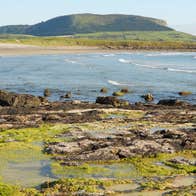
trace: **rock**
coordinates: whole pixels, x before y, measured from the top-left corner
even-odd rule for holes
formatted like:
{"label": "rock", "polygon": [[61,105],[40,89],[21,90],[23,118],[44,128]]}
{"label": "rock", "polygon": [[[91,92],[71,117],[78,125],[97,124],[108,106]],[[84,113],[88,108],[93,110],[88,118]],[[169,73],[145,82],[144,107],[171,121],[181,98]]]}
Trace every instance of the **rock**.
{"label": "rock", "polygon": [[68,99],[72,97],[72,93],[71,92],[67,92],[67,93],[59,98],[64,99]]}
{"label": "rock", "polygon": [[57,114],[46,114],[43,118],[44,121],[60,121],[61,119],[61,117]]}
{"label": "rock", "polygon": [[182,141],[180,145],[186,150],[188,149],[189,150],[196,150],[196,139],[195,141],[196,136],[196,132],[192,132],[194,133],[191,133],[184,138],[183,137]]}
{"label": "rock", "polygon": [[48,101],[45,97],[39,96],[37,97],[39,98],[41,102],[43,102],[47,103]]}
{"label": "rock", "polygon": [[172,130],[166,130],[158,131],[157,134],[159,133],[164,137],[162,138],[175,139],[180,139],[185,138],[186,134],[182,131],[174,130],[170,129]]}
{"label": "rock", "polygon": [[166,143],[161,144],[161,143],[156,141],[145,139],[146,140],[136,139],[132,142],[132,145],[128,147],[132,153],[141,154],[155,154],[160,152],[163,153],[171,153],[175,152],[175,149],[170,145],[169,145]]}
{"label": "rock", "polygon": [[125,93],[129,93],[129,89],[128,88],[125,88],[121,89],[121,92],[127,94]]}
{"label": "rock", "polygon": [[190,165],[196,166],[196,160],[189,160],[183,157],[176,157],[168,161],[174,164],[177,164]]}
{"label": "rock", "polygon": [[150,102],[154,100],[154,98],[152,94],[148,93],[148,94],[142,96],[140,96],[146,100],[144,101]]}
{"label": "rock", "polygon": [[0,91],[0,105],[3,106],[21,106],[36,107],[40,105],[42,101],[40,98],[32,95],[23,94],[19,94],[5,91]]}
{"label": "rock", "polygon": [[186,102],[175,99],[163,99],[165,100],[160,100],[158,103],[158,105],[173,106],[183,106],[190,105]]}
{"label": "rock", "polygon": [[129,158],[136,156],[135,155],[135,154],[130,151],[129,147],[125,147],[125,148],[120,149],[117,154],[120,159]]}
{"label": "rock", "polygon": [[116,92],[115,92],[111,95],[116,96],[124,96],[126,94],[124,92],[118,91]]}
{"label": "rock", "polygon": [[109,96],[107,97],[97,97],[96,102],[97,103],[101,104],[112,105],[116,107],[120,106],[124,107],[122,106],[129,106],[129,102],[124,100],[121,100],[115,97]]}
{"label": "rock", "polygon": [[69,161],[65,162],[67,161],[61,163],[62,166],[69,166],[69,167],[71,166],[74,167],[72,166],[76,167],[81,165],[81,163],[80,162],[72,161],[73,162]]}
{"label": "rock", "polygon": [[118,157],[117,153],[119,150],[118,148],[107,146],[109,147],[103,148],[101,148],[94,151],[90,151],[87,155],[87,153],[83,153],[79,155],[77,155],[77,159],[81,161],[90,161],[107,160],[117,160],[119,159],[119,155]]}
{"label": "rock", "polygon": [[[194,129],[189,131],[178,130],[164,131],[158,131],[150,135],[147,130],[129,130],[122,132],[115,132],[109,133],[113,136],[108,135],[108,133],[100,133],[101,137],[90,135],[91,131],[83,131],[79,129],[77,130],[71,130],[67,133],[57,136],[60,138],[73,138],[68,142],[61,142],[47,143],[45,147],[45,151],[56,156],[56,159],[65,164],[70,166],[83,162],[102,160],[104,161],[111,160],[117,160],[121,159],[130,158],[136,155],[155,155],[159,153],[172,153],[185,150],[196,150],[195,139],[196,134]],[[182,160],[175,160],[172,162],[178,163],[195,165],[195,160],[188,161],[184,159]]]}
{"label": "rock", "polygon": [[61,143],[52,143],[46,148],[45,149],[46,152],[52,154],[56,154],[56,153],[60,154],[64,154],[73,153],[80,152],[81,148],[77,142],[67,142],[69,143],[63,142],[59,142]]}
{"label": "rock", "polygon": [[187,91],[184,91],[177,93],[181,96],[187,96],[192,94],[192,92]]}
{"label": "rock", "polygon": [[78,105],[82,103],[80,100],[73,100],[71,103],[74,105]]}
{"label": "rock", "polygon": [[142,106],[145,105],[141,102],[135,102],[135,105],[138,106]]}
{"label": "rock", "polygon": [[107,88],[103,88],[99,91],[102,93],[107,93],[108,91],[108,89]]}
{"label": "rock", "polygon": [[51,91],[49,89],[45,89],[44,92],[44,97],[48,97],[51,96]]}

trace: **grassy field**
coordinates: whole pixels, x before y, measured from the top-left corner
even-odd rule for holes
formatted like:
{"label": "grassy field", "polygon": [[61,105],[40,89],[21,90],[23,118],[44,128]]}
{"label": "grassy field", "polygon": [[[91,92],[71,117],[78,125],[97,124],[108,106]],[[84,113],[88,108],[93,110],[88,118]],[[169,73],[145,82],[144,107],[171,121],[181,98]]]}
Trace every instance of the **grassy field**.
{"label": "grassy field", "polygon": [[179,41],[192,42],[196,42],[196,36],[191,35],[189,34],[176,31],[129,31],[127,32],[103,32],[87,34],[78,34],[73,37],[78,38],[92,39],[107,40],[128,40],[147,41]]}
{"label": "grassy field", "polygon": [[180,49],[192,50],[196,50],[196,36],[188,35],[190,34],[180,33],[174,31],[172,32],[126,32],[122,33],[118,32],[114,33],[99,33],[91,34],[75,35],[75,37],[71,36],[46,37],[40,37],[24,35],[0,35],[0,43],[24,44],[28,45],[43,46],[47,47],[68,46],[93,46],[101,48],[110,49],[127,49],[150,50],[148,49],[157,50]]}

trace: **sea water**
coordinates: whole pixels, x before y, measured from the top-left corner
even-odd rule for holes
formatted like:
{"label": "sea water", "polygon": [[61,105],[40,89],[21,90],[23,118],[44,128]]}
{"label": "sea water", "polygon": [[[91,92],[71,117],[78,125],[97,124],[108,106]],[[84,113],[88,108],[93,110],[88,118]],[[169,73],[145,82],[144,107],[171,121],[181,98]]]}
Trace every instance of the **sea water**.
{"label": "sea water", "polygon": [[[71,54],[49,55],[16,56],[0,57],[0,89],[2,89],[22,93],[26,93],[43,96],[43,90],[48,87],[52,92],[51,100],[59,100],[59,97],[69,91],[71,91],[73,95],[72,99],[87,101],[95,101],[96,97],[101,95],[99,91],[102,87],[106,87],[110,90],[107,95],[111,95],[113,91],[117,91],[124,87],[129,88],[132,93],[126,94],[123,98],[128,100],[131,102],[142,101],[141,95],[148,93],[152,93],[155,98],[155,102],[161,99],[170,98],[180,99],[188,101],[192,103],[196,103],[196,52],[126,52],[122,53],[105,53],[83,54]],[[190,91],[194,94],[186,97],[180,97],[178,94],[179,91]]]}

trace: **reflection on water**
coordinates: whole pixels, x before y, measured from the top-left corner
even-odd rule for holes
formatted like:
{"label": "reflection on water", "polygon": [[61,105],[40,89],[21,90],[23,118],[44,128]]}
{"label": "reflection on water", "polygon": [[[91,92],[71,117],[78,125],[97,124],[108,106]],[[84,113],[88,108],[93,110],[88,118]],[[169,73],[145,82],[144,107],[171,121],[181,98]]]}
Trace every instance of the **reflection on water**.
{"label": "reflection on water", "polygon": [[139,176],[135,168],[132,164],[126,163],[118,163],[110,164],[104,163],[106,164],[90,164],[88,168],[88,165],[86,168],[85,166],[80,168],[70,167],[65,167],[58,176],[60,178],[95,178],[100,179],[104,178],[112,179],[116,178],[117,179],[131,179]]}
{"label": "reflection on water", "polygon": [[4,182],[13,184],[27,186],[31,186],[31,187],[35,185],[35,186],[47,181],[55,180],[55,177],[51,172],[50,160],[42,160],[40,161],[36,161],[17,163],[9,163],[5,169],[3,170],[2,174],[1,174],[4,181]]}

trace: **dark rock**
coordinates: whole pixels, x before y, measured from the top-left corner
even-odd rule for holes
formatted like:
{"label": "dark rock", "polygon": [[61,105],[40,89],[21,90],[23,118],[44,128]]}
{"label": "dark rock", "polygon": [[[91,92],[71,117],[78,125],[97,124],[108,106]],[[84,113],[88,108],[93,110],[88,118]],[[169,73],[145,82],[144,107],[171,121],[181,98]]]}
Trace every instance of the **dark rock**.
{"label": "dark rock", "polygon": [[145,105],[141,102],[135,102],[135,105],[138,106],[142,106]]}
{"label": "dark rock", "polygon": [[67,93],[59,98],[64,99],[70,99],[72,97],[72,93],[71,92],[67,92]]}
{"label": "dark rock", "polygon": [[48,97],[51,96],[51,91],[49,89],[45,89],[44,92],[44,97]]}
{"label": "dark rock", "polygon": [[122,106],[129,106],[129,102],[124,100],[121,100],[115,97],[111,96],[107,97],[97,97],[96,102],[97,103],[101,104],[112,105],[116,107],[120,106],[124,107]]}
{"label": "dark rock", "polygon": [[5,91],[0,91],[0,105],[3,106],[21,106],[36,107],[40,105],[42,101],[40,98],[32,95],[22,94],[12,93]]}
{"label": "dark rock", "polygon": [[129,93],[129,89],[128,88],[124,88],[120,90],[122,91],[120,92],[125,93]]}
{"label": "dark rock", "polygon": [[67,161],[61,163],[62,166],[70,166],[68,167],[72,166],[77,167],[75,166],[80,166],[82,164],[80,162],[72,161],[74,162],[69,161],[65,162]]}
{"label": "dark rock", "polygon": [[165,100],[160,100],[158,103],[158,105],[173,106],[183,106],[190,105],[186,102],[175,99],[163,99]]}
{"label": "dark rock", "polygon": [[172,130],[160,130],[162,131],[157,131],[157,135],[159,133],[164,137],[162,138],[175,139],[180,139],[185,138],[186,134],[182,131]]}

